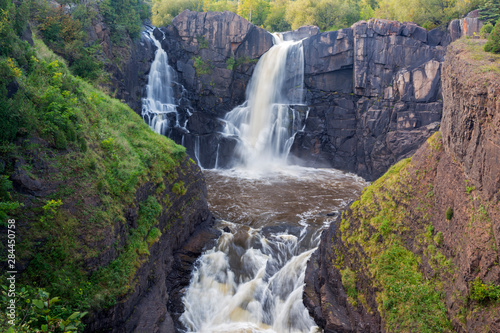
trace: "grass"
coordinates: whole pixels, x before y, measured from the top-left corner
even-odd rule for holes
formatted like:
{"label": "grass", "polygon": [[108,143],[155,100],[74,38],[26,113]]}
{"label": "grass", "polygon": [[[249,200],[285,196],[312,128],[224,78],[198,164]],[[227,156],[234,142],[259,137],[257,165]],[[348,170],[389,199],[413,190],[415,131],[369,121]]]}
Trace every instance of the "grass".
{"label": "grass", "polygon": [[489,53],[484,51],[484,46],[486,43],[486,39],[467,39],[463,38],[458,40],[453,43],[454,47],[456,47],[467,52],[467,57],[474,62],[475,70],[480,73],[489,73],[500,74],[500,54]]}

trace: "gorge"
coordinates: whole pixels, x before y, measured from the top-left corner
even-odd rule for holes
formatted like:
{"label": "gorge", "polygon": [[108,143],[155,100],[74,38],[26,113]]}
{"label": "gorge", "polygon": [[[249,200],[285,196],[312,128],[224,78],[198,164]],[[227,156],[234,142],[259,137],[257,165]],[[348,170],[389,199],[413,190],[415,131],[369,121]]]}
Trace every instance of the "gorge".
{"label": "gorge", "polygon": [[[110,11],[123,2],[83,2],[78,5],[51,1],[37,8],[29,25],[0,25],[0,34],[15,26],[17,30],[0,41],[0,91],[2,119],[0,135],[0,216],[16,219],[16,271],[19,288],[19,332],[41,331],[74,322],[77,331],[92,332],[456,332],[500,331],[500,249],[499,162],[500,56],[482,52],[484,40],[475,38],[482,24],[476,12],[429,32],[413,23],[370,18],[338,31],[321,32],[313,25],[273,35],[231,12],[181,12],[167,27],[153,27],[147,20],[137,41],[118,25],[110,26]],[[89,43],[82,47],[101,62],[102,77],[94,82],[78,77],[78,52],[50,36],[49,24],[65,22],[63,32],[79,26],[72,18],[82,17],[82,7],[92,14],[85,25]],[[6,22],[19,19],[23,2],[7,3],[13,15],[0,17]],[[0,223],[0,253],[6,253],[7,227]],[[42,21],[39,15],[52,11],[54,20]],[[3,310],[0,314],[0,331],[7,327]]]}
{"label": "gorge", "polygon": [[[472,17],[451,23],[448,30],[438,29],[428,32],[413,24],[376,20],[357,23],[350,29],[320,34],[311,26],[284,35],[284,39],[303,38],[301,45],[304,49],[304,103],[289,102],[284,105],[293,120],[293,142],[288,160],[301,165],[331,166],[355,172],[369,179],[376,179],[398,160],[410,156],[439,128],[442,106],[441,69],[445,54],[445,47],[460,35],[471,36],[481,28],[477,18]],[[188,94],[193,88],[192,103],[181,140],[202,167],[220,169],[237,166],[231,156],[236,154],[255,157],[243,151],[248,131],[248,110],[251,104],[253,79],[249,78],[249,73],[259,73],[259,63],[250,60],[260,56],[261,62],[268,54],[260,48],[269,40],[265,37],[253,42],[258,46],[248,45],[247,37],[224,36],[230,32],[210,27],[225,27],[224,14],[183,12],[168,28],[162,30],[162,47],[172,51],[178,81],[187,87]],[[243,247],[232,242],[232,229],[219,240],[219,245],[203,256],[184,301],[189,310],[180,319],[191,330],[273,329],[277,332],[298,329],[306,332],[313,326],[283,326],[273,312],[272,291],[269,295],[261,290],[273,290],[265,284],[274,279],[272,267],[255,265],[256,256],[265,262],[280,254],[267,253],[262,244],[277,236],[272,234],[264,235],[250,223],[249,238]],[[369,315],[377,301],[362,301],[355,313],[349,306],[333,309],[330,304],[346,304],[344,273],[332,273],[333,266],[322,267],[335,258],[329,251],[339,246],[327,240],[328,235],[336,235],[335,222],[324,235],[318,254],[314,255],[306,274],[305,303],[318,324],[327,332],[348,331],[380,331],[382,309]],[[215,197],[223,196],[219,186],[220,182],[244,188],[249,174],[241,171],[206,172]],[[244,263],[246,259],[236,266],[230,252],[250,254],[254,264]],[[216,303],[199,308],[194,304],[207,290]],[[251,26],[249,36],[267,36],[265,32]],[[242,103],[241,87],[247,87],[247,101]],[[212,312],[216,304],[222,307],[222,317]],[[218,206],[216,212],[220,216],[228,216],[226,211]],[[355,277],[353,281],[370,281],[368,277]],[[253,52],[253,58],[240,55],[249,50]],[[221,37],[232,41],[230,50]],[[223,221],[219,228],[236,225]],[[344,284],[331,289],[336,283],[324,281],[340,281]],[[268,176],[267,181],[276,186],[273,176]],[[220,271],[206,271],[214,264]],[[236,84],[240,95],[230,90]],[[186,51],[192,55],[191,60],[182,54]],[[266,128],[268,122],[258,125],[259,129]],[[255,145],[258,136],[254,134],[251,142]],[[286,230],[286,237],[297,237]],[[317,239],[306,248],[315,247]],[[273,94],[268,87],[264,93]],[[218,90],[223,85],[229,90]],[[452,322],[455,329],[461,325]],[[449,327],[445,319],[442,325]],[[195,138],[186,139],[186,134]],[[264,106],[260,110],[271,110]],[[173,133],[172,138],[179,141]],[[235,194],[231,199],[237,201]]]}

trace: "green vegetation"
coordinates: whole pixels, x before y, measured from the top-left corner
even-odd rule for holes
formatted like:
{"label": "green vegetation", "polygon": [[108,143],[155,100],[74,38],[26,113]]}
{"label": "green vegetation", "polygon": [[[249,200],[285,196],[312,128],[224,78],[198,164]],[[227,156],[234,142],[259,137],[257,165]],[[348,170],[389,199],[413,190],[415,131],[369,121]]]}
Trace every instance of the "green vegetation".
{"label": "green vegetation", "polygon": [[285,31],[305,25],[316,25],[323,31],[345,28],[360,20],[367,20],[371,18],[381,18],[402,21],[412,21],[428,29],[434,28],[444,24],[453,19],[461,17],[473,9],[481,8],[481,15],[490,20],[500,15],[498,0],[446,1],[424,0],[272,0],[221,0],[153,0],[152,11],[153,24],[160,26],[171,24],[173,18],[185,9],[197,11],[231,11],[236,13],[256,25],[271,31]]}
{"label": "green vegetation", "polygon": [[357,306],[358,293],[356,286],[356,273],[351,270],[350,268],[346,268],[346,269],[340,271],[341,273],[342,279],[342,283],[348,297],[348,301],[351,305],[356,306]]}
{"label": "green vegetation", "polygon": [[499,19],[492,30],[488,38],[488,40],[484,47],[485,52],[500,53],[500,19]]}
{"label": "green vegetation", "polygon": [[186,189],[183,181],[179,181],[181,182],[178,182],[173,185],[172,192],[179,195],[184,195],[186,193]]}
{"label": "green vegetation", "polygon": [[[335,250],[334,265],[341,270],[343,284],[351,304],[356,305],[360,302],[366,310],[376,302],[386,331],[421,332],[451,332],[451,326],[447,313],[441,279],[454,273],[454,265],[438,250],[443,241],[443,232],[436,232],[431,222],[430,208],[434,200],[432,184],[426,184],[424,180],[429,171],[412,169],[411,159],[406,159],[399,162],[389,169],[386,174],[365,188],[359,200],[353,203],[348,211],[343,214],[339,230],[344,248],[339,251]],[[428,140],[430,157],[442,153],[441,134],[436,133]],[[423,262],[427,262],[434,273],[433,277],[426,275],[422,268]],[[370,287],[355,282],[356,280],[371,281]],[[373,295],[372,288],[378,290],[372,301],[366,296]]]}
{"label": "green vegetation", "polygon": [[[30,287],[23,287],[19,290],[16,290],[16,308],[17,314],[20,318],[15,328],[11,327],[7,328],[0,324],[0,328],[5,328],[4,332],[9,333],[56,332],[75,332],[82,331],[83,327],[81,320],[87,313],[75,311],[67,306],[61,305],[61,301],[58,296],[51,298],[49,293],[42,289],[38,289]],[[2,284],[0,298],[3,304],[7,304],[10,298],[8,296],[9,288]],[[7,323],[10,319],[3,310],[0,314],[0,323]]]}
{"label": "green vegetation", "polygon": [[[95,42],[88,44],[86,30],[90,28],[91,23],[98,15],[94,7],[82,3],[78,4],[72,14],[68,14],[64,12],[62,7],[52,7],[47,1],[31,1],[31,20],[35,23],[37,28],[40,32],[43,39],[48,46],[58,54],[65,58],[74,74],[90,80],[98,80],[102,81],[106,79],[106,74],[103,69],[102,55],[101,57],[102,48],[99,43]],[[29,3],[28,0],[23,3]]]}
{"label": "green vegetation", "polygon": [[448,207],[446,211],[446,218],[447,220],[451,220],[453,216],[453,212],[454,213],[452,208],[450,207]]}
{"label": "green vegetation", "polygon": [[111,28],[111,32],[110,36],[113,43],[118,44],[124,42],[129,36],[133,38],[138,38],[140,33],[142,24],[141,20],[149,17],[149,13],[150,9],[145,1],[138,0],[104,0],[99,3],[99,7],[107,25]]}
{"label": "green vegetation", "polygon": [[478,276],[471,284],[471,291],[470,295],[470,299],[484,304],[490,302],[494,302],[500,300],[500,286],[490,283],[483,283]]}
{"label": "green vegetation", "polygon": [[195,68],[197,76],[205,75],[209,75],[211,73],[212,69],[211,65],[203,60],[200,56],[196,56],[193,58],[194,64],[193,62],[193,67]]}
{"label": "green vegetation", "polygon": [[[101,92],[91,84],[73,75],[65,60],[51,51],[39,36],[33,34],[35,48],[20,39],[28,17],[20,15],[12,1],[0,1],[0,162],[0,214],[3,226],[7,217],[16,218],[16,233],[23,235],[23,241],[16,244],[16,262],[28,266],[21,275],[17,275],[18,286],[33,286],[33,291],[27,291],[25,304],[20,307],[26,314],[17,318],[16,330],[20,332],[56,332],[81,330],[80,320],[85,311],[111,306],[135,287],[134,274],[147,258],[151,247],[158,241],[161,235],[158,216],[170,206],[166,182],[177,185],[177,192],[184,194],[187,186],[178,180],[177,167],[188,162],[184,148],[150,130],[141,118],[127,106]],[[26,195],[13,191],[11,177],[14,172],[22,172],[28,181],[36,182],[41,179],[43,195]],[[50,41],[51,36],[65,36],[65,29],[73,27],[72,19],[62,14],[53,22],[70,22],[66,25],[58,23],[48,24],[40,32],[42,39]],[[139,188],[151,189],[150,196],[141,202],[137,201],[136,194]],[[112,262],[100,262],[110,249],[114,252]],[[137,219],[132,223],[126,219],[125,212],[136,212]],[[0,319],[0,331],[7,331],[6,321]],[[49,43],[57,49],[58,37]],[[5,253],[7,248],[0,244],[0,253]],[[18,209],[23,202],[25,209]],[[3,307],[0,316],[4,316],[5,312]]]}
{"label": "green vegetation", "polygon": [[232,58],[227,59],[226,63],[227,65],[227,69],[232,70],[233,70],[235,65],[236,61],[235,59],[231,57]]}
{"label": "green vegetation", "polygon": [[495,24],[500,18],[500,0],[487,0],[484,5],[480,7],[480,19],[486,22],[486,24]]}

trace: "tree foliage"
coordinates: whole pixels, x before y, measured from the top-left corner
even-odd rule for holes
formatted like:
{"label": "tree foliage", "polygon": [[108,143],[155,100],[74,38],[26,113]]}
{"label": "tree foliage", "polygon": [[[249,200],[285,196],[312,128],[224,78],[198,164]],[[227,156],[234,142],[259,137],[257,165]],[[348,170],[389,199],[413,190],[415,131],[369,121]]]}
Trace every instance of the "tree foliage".
{"label": "tree foliage", "polygon": [[160,26],[171,24],[173,18],[185,9],[201,11],[232,11],[245,18],[254,24],[271,31],[285,31],[305,25],[317,25],[323,31],[345,28],[360,20],[367,20],[371,18],[381,18],[402,21],[412,21],[428,29],[432,29],[453,19],[461,17],[473,9],[481,8],[482,15],[494,21],[500,14],[500,0],[241,0],[237,1],[229,0],[154,0],[153,7],[153,24]]}
{"label": "tree foliage", "polygon": [[486,52],[499,53],[500,53],[500,18],[496,23],[488,38],[488,40],[484,48]]}
{"label": "tree foliage", "polygon": [[486,22],[487,23],[493,24],[500,19],[500,0],[489,0],[479,9],[480,19]]}

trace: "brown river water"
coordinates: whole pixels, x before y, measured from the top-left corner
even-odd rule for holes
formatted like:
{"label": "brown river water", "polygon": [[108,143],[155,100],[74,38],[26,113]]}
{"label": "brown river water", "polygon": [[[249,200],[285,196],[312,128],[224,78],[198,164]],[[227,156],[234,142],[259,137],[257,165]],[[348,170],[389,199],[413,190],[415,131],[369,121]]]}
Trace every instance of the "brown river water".
{"label": "brown river water", "polygon": [[321,232],[338,214],[339,210],[359,195],[366,182],[360,177],[332,169],[316,169],[291,166],[283,166],[267,172],[244,169],[220,170],[204,170],[208,188],[210,208],[218,219],[216,227],[225,231],[214,248],[204,253],[198,262],[189,287],[183,299],[186,310],[181,319],[190,332],[264,332],[268,333],[303,332],[320,332],[302,302],[303,282],[307,261],[318,244]]}

